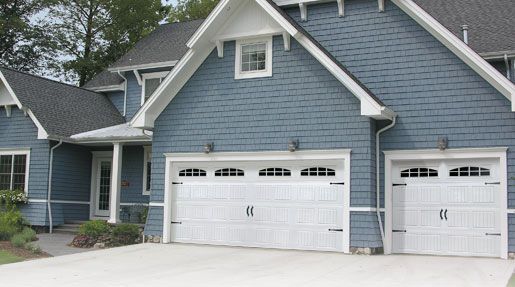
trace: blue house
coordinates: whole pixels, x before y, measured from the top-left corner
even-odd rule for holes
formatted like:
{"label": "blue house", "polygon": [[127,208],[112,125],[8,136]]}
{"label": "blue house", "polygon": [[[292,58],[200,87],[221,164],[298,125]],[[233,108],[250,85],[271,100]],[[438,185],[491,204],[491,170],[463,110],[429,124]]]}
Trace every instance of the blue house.
{"label": "blue house", "polygon": [[1,67],[0,106],[6,107],[1,116],[0,189],[24,189],[30,201],[23,211],[32,224],[53,227],[75,220],[104,219],[112,223],[137,220],[148,206],[145,234],[155,241],[360,253],[398,253],[495,257],[506,258],[515,252],[515,152],[515,43],[512,16],[514,5],[507,0],[461,5],[455,1],[433,0],[340,0],[336,1],[262,0],[222,0],[206,20],[162,25],[122,58],[80,89]]}

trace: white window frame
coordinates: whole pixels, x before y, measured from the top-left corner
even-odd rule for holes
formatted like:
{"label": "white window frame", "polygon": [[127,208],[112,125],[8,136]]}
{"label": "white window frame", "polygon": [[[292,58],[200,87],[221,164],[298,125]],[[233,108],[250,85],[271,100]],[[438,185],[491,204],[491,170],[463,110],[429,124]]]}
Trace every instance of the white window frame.
{"label": "white window frame", "polygon": [[[30,148],[25,148],[21,149],[0,149],[0,156],[10,155],[14,157],[16,155],[25,155],[26,157],[25,170],[25,175],[24,192],[27,197],[28,195],[29,171],[30,171]],[[10,188],[12,189],[13,185],[13,178],[14,158],[13,160],[11,170],[11,184]]]}
{"label": "white window frame", "polygon": [[160,72],[148,73],[142,74],[142,83],[141,102],[141,107],[145,102],[145,86],[146,80],[151,79],[157,79],[157,78],[161,79],[161,84],[163,81],[169,73],[169,71],[163,71],[165,72]]}
{"label": "white window frame", "polygon": [[150,195],[151,190],[150,189],[148,190],[146,189],[147,185],[147,163],[152,160],[152,147],[150,146],[144,146],[144,151],[143,170],[143,179],[142,194],[145,195]]}
{"label": "white window frame", "polygon": [[[242,39],[236,40],[235,66],[235,79],[245,79],[265,77],[272,77],[272,69],[273,47],[273,36],[267,37],[254,38],[246,39]],[[240,48],[244,45],[259,44],[264,43],[266,44],[266,59],[265,66],[266,64],[266,69],[262,71],[249,71],[245,72],[241,71],[241,55],[242,49]]]}

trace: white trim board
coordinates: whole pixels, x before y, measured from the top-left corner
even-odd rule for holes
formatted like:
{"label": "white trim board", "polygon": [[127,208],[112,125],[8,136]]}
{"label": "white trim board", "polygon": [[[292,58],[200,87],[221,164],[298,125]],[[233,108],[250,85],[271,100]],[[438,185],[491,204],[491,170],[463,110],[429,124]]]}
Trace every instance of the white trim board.
{"label": "white trim board", "polygon": [[217,45],[215,37],[220,33],[219,28],[223,26],[235,11],[239,10],[239,6],[250,1],[254,1],[275,21],[281,26],[284,31],[294,38],[311,54],[356,97],[361,101],[361,114],[376,119],[392,119],[395,113],[374,99],[356,80],[336,63],[308,37],[304,35],[285,18],[267,0],[222,0],[189,40],[186,46],[190,48],[177,64],[170,74],[165,79],[161,85],[136,114],[130,122],[133,127],[148,129],[152,129],[156,118],[164,110]]}
{"label": "white trim board", "polygon": [[392,231],[393,215],[392,194],[393,190],[392,185],[392,167],[394,162],[414,160],[434,160],[457,159],[479,159],[490,158],[499,160],[500,191],[501,189],[499,219],[501,228],[501,258],[506,259],[508,254],[508,225],[507,216],[508,210],[507,205],[508,197],[507,148],[503,147],[494,147],[492,148],[475,148],[449,149],[444,151],[434,150],[411,150],[385,151],[385,160],[384,167],[385,173],[384,177],[385,195],[385,239],[384,248],[385,254],[391,254],[392,250]]}
{"label": "white trim board", "polygon": [[[165,178],[163,224],[163,243],[171,243],[171,235],[172,230],[170,222],[172,221],[172,176],[173,166],[177,164],[182,164],[190,162],[256,162],[279,161],[319,160],[343,160],[343,165],[344,175],[343,175],[345,199],[345,203],[343,207],[343,213],[344,217],[342,229],[344,234],[343,239],[343,252],[349,253],[350,243],[350,211],[351,162],[351,150],[346,149],[340,150],[297,151],[297,152],[280,151],[268,152],[233,152],[205,154],[195,153],[167,153],[165,163]],[[154,206],[152,202],[150,206]]]}
{"label": "white trim board", "polygon": [[515,111],[515,85],[461,40],[425,11],[412,0],[391,0],[396,5],[430,33],[457,56],[476,72],[509,100],[511,101],[512,111]]}
{"label": "white trim board", "polygon": [[173,61],[169,61],[152,63],[136,65],[118,67],[110,68],[108,68],[108,71],[113,72],[126,72],[136,70],[149,69],[158,68],[169,67],[173,67],[179,62],[175,60]]}

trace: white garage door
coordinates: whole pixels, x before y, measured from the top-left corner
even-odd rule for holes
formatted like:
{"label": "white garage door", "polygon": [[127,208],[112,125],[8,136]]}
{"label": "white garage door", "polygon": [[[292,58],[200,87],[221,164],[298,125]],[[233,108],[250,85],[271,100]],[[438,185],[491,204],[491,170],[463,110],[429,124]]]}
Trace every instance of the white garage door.
{"label": "white garage door", "polygon": [[344,213],[344,205],[346,198],[344,191],[343,161],[324,161],[236,162],[203,162],[176,164],[172,171],[172,242],[293,249],[337,251],[343,251],[344,241],[343,227],[348,218]]}
{"label": "white garage door", "polygon": [[500,189],[499,162],[492,160],[448,160],[444,161],[406,162],[394,164],[392,172],[393,196],[393,239],[392,252],[397,253],[409,253],[447,255],[478,256],[499,257],[501,249],[500,206]]}

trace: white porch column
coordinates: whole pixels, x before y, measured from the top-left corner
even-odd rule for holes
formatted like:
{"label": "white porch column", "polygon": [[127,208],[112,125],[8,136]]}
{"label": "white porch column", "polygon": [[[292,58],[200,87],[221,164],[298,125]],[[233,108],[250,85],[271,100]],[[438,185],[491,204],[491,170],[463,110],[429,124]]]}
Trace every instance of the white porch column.
{"label": "white porch column", "polygon": [[123,143],[114,143],[113,152],[112,166],[111,181],[110,206],[110,217],[108,221],[110,223],[115,224],[120,222],[119,213],[120,215],[120,207],[121,185],[121,175],[122,165]]}

